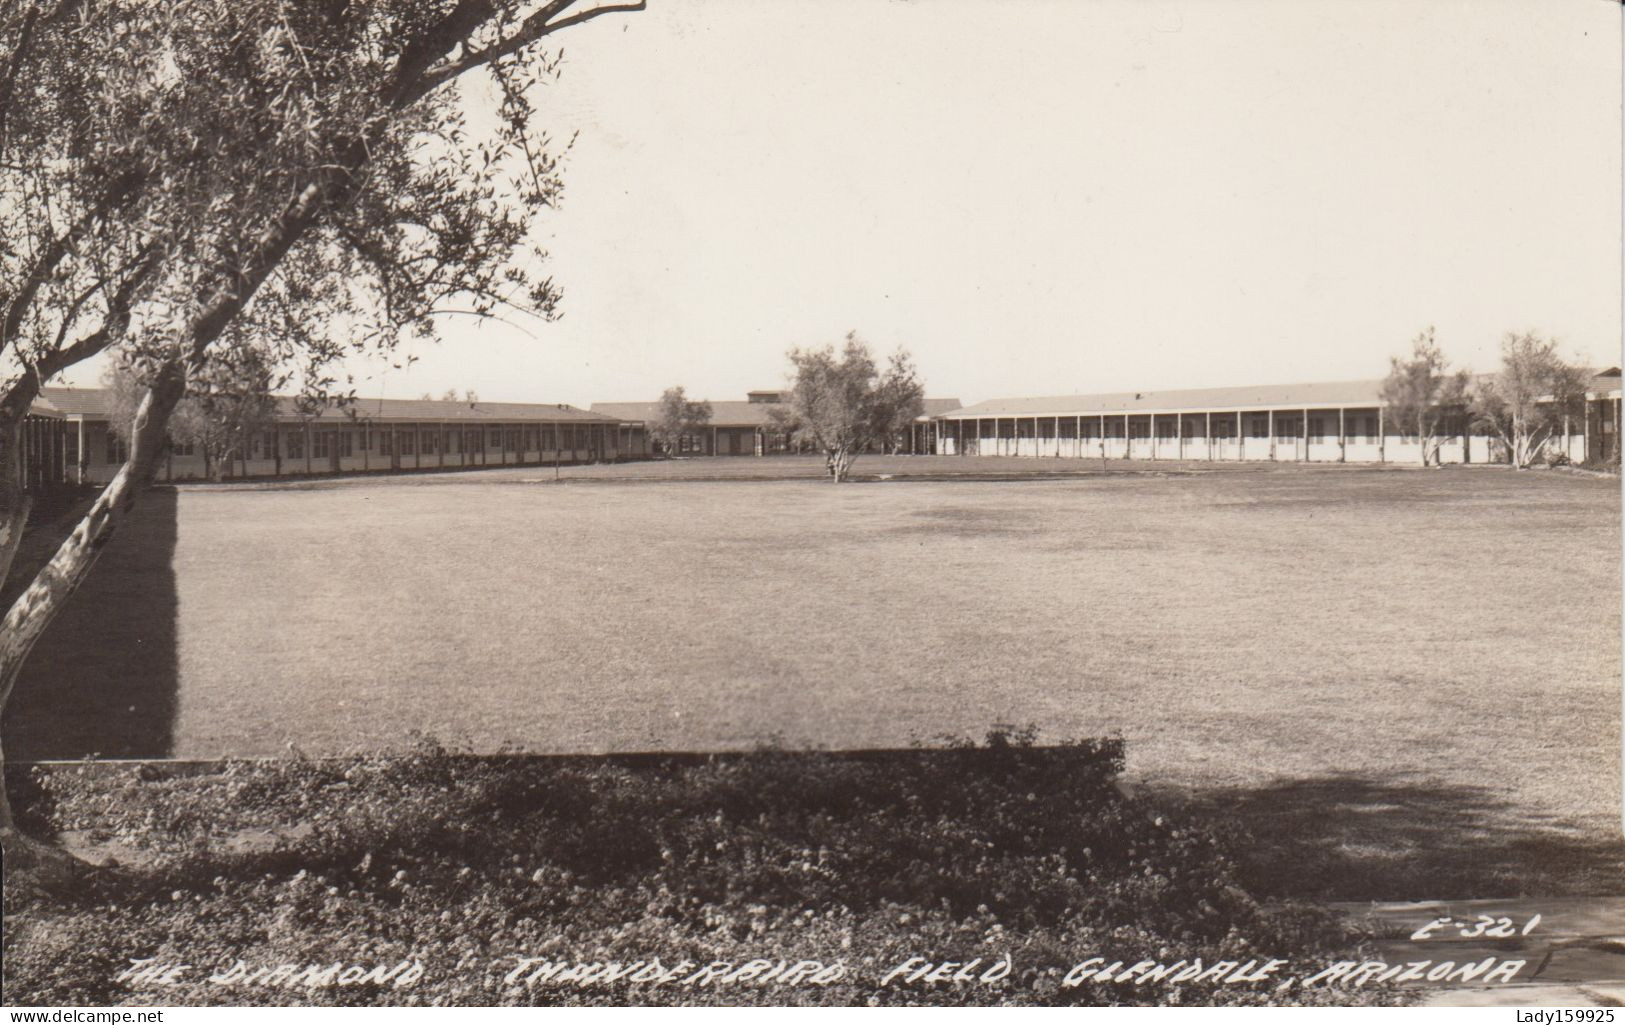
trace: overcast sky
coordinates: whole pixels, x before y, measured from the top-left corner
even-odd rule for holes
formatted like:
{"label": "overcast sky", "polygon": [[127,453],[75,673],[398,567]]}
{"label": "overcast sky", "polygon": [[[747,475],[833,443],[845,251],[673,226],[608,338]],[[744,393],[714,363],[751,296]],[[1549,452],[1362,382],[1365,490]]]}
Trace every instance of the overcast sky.
{"label": "overcast sky", "polygon": [[1606,0],[1427,2],[1199,0],[1192,2],[997,2],[990,0],[651,0],[648,12],[600,20],[561,37],[569,61],[541,107],[553,135],[581,134],[567,167],[564,206],[537,227],[566,300],[558,324],[452,322],[409,370],[354,364],[360,394],[400,397],[472,387],[488,400],[572,402],[652,399],[671,384],[716,400],[783,383],[787,348],[837,341],[853,328],[880,350],[908,347],[934,395],[964,398],[1373,377],[1428,324],[1458,363],[1487,370],[1506,330],[1551,332],[1594,363],[1618,363],[1621,332],[1621,10]]}

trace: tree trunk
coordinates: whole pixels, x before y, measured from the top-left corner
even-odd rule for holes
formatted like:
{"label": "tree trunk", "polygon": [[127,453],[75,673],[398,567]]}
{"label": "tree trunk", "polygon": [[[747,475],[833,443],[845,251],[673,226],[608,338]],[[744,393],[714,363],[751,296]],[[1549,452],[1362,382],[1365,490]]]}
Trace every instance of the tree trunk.
{"label": "tree trunk", "polygon": [[[138,408],[133,424],[130,457],[51,559],[9,609],[0,625],[0,715],[5,709],[29,652],[71,595],[87,576],[104,546],[132,510],[139,495],[154,479],[164,450],[169,418],[184,392],[186,374],[178,362],[162,367]],[[24,836],[16,828],[8,798],[0,786],[0,844],[8,861],[17,856],[20,864],[49,866],[67,856]],[[3,555],[8,564],[16,549],[27,510],[27,499],[15,503],[4,518],[5,528],[14,532],[5,537]],[[14,477],[6,485],[21,491]],[[0,755],[0,773],[5,766]]]}
{"label": "tree trunk", "polygon": [[829,469],[832,483],[838,484],[844,481],[848,473],[854,457],[850,451],[845,449],[838,449],[829,456]]}

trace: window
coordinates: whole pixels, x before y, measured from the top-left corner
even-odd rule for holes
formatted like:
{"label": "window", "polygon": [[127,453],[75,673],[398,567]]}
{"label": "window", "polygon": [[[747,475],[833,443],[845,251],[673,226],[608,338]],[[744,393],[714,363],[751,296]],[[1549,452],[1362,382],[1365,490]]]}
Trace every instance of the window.
{"label": "window", "polygon": [[125,444],[110,428],[106,435],[106,462],[110,464],[121,463],[127,458],[127,450]]}
{"label": "window", "polygon": [[501,451],[502,449],[502,435],[500,430],[496,429],[491,429],[490,434],[489,443],[492,448]]}
{"label": "window", "polygon": [[287,454],[291,459],[304,459],[304,433],[296,430],[287,432],[286,437],[287,441],[286,448]]}
{"label": "window", "polygon": [[320,459],[329,458],[332,450],[330,443],[330,433],[325,431],[317,431],[312,434],[312,457]]}
{"label": "window", "polygon": [[401,434],[400,439],[401,455],[413,455],[415,452],[415,432],[409,431]]}
{"label": "window", "polygon": [[341,443],[340,455],[344,457],[350,457],[354,455],[355,445],[355,434],[351,431],[345,431],[340,434],[340,445]]}
{"label": "window", "polygon": [[393,433],[389,431],[380,431],[378,434],[378,451],[383,455],[393,455]]}
{"label": "window", "polygon": [[1319,416],[1310,418],[1308,430],[1309,438],[1312,442],[1323,442],[1325,439],[1324,418]]}
{"label": "window", "polygon": [[425,454],[433,454],[436,450],[436,446],[437,432],[431,431],[424,431],[422,434],[422,444],[421,451]]}

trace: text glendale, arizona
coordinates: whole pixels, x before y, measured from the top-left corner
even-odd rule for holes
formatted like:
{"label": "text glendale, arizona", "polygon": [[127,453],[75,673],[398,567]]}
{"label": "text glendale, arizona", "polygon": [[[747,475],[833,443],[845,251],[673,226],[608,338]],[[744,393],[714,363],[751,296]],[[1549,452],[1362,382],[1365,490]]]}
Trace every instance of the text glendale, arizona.
{"label": "text glendale, arizona", "polygon": [[[1089,984],[1249,985],[1358,987],[1372,984],[1475,983],[1482,985],[1513,982],[1527,961],[1489,957],[1476,961],[1342,961],[1320,966],[1302,978],[1288,973],[1290,962],[1283,959],[1222,960],[1205,963],[1198,957],[1168,963],[1143,959],[1133,963],[1096,956],[1074,963],[1059,980],[1063,989]],[[679,959],[667,964],[659,958],[621,962],[591,962],[522,957],[500,979],[506,987],[600,987],[619,983],[694,988],[741,986],[826,986],[857,974],[841,961],[754,959],[741,962],[701,962]],[[201,978],[213,985],[290,988],[321,988],[367,984],[409,988],[425,976],[426,966],[414,960],[388,966],[325,964],[252,966],[240,961]],[[996,984],[1012,974],[1012,958],[1007,954],[993,960],[935,961],[913,956],[885,970],[877,980],[882,987]],[[193,965],[134,958],[116,979],[132,988],[163,987],[193,980]]]}

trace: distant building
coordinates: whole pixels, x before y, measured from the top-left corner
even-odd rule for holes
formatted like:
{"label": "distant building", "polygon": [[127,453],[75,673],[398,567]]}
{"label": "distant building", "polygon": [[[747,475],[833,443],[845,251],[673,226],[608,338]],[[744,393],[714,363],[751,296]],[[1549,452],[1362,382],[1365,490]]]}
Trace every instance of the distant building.
{"label": "distant building", "polygon": [[[1129,459],[1261,460],[1319,462],[1420,462],[1415,439],[1407,439],[1387,416],[1379,397],[1382,380],[1005,399],[980,403],[933,417],[933,450],[944,454],[1078,457]],[[1618,451],[1621,389],[1620,368],[1597,370],[1588,389],[1585,408],[1547,448],[1576,462],[1614,458]],[[1494,462],[1507,460],[1497,441],[1471,429],[1466,413],[1447,418],[1439,453],[1441,462]]]}
{"label": "distant building", "polygon": [[[766,455],[789,451],[789,440],[773,419],[774,410],[783,408],[779,391],[749,391],[747,401],[711,401],[712,418],[704,430],[679,438],[674,455]],[[648,456],[656,453],[646,426],[660,417],[660,401],[593,403],[590,411],[641,427],[645,448],[639,455]]]}
{"label": "distant building", "polygon": [[[793,443],[775,417],[775,411],[783,410],[789,393],[777,390],[748,391],[746,401],[712,401],[712,420],[703,431],[680,438],[674,455],[766,455],[787,453],[793,450]],[[936,440],[930,424],[932,415],[960,408],[958,399],[926,399],[926,414],[914,421],[907,438],[899,439],[905,452],[928,453]],[[645,427],[660,416],[660,402],[593,403],[591,411],[614,417],[626,424]],[[646,429],[640,435],[648,447],[638,455],[653,455],[653,447]]]}
{"label": "distant building", "polygon": [[[221,474],[232,478],[511,465],[544,465],[619,460],[646,446],[638,434],[642,427],[567,405],[427,400],[360,399],[345,409],[329,409],[312,419],[299,416],[291,399],[280,398],[275,424],[253,434],[246,451],[233,458]],[[41,398],[66,425],[60,465],[68,481],[105,484],[128,456],[124,444],[110,427],[110,394],[106,389],[47,387]],[[203,454],[188,446],[172,445],[159,469],[159,480],[202,478],[208,474]]]}

